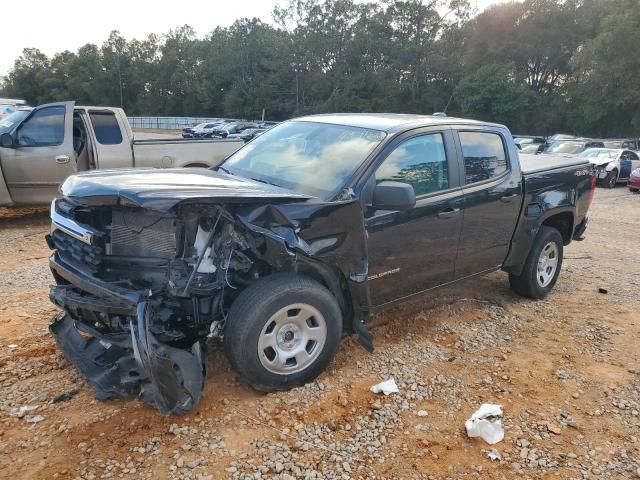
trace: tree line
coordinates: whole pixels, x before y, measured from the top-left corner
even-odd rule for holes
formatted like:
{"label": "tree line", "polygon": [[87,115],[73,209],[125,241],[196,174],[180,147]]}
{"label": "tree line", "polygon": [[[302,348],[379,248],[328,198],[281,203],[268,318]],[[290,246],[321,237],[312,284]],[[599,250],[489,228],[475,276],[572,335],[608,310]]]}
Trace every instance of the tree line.
{"label": "tree line", "polygon": [[72,99],[81,104],[123,106],[130,115],[212,116],[258,118],[264,109],[268,119],[279,120],[310,113],[335,112],[381,112],[432,113],[437,111],[507,124],[513,132],[543,134],[559,131],[594,136],[640,136],[640,0],[531,0],[495,5],[474,16],[467,0],[389,0],[367,3],[350,0],[290,0],[273,11],[273,24],[242,17],[229,27],[218,27],[204,38],[198,38],[190,26],[182,26],[162,35],[128,41],[115,30],[102,45],[86,44],[75,52],[63,51],[50,58],[37,49],[26,48],[0,84],[0,96],[24,98],[33,104]]}

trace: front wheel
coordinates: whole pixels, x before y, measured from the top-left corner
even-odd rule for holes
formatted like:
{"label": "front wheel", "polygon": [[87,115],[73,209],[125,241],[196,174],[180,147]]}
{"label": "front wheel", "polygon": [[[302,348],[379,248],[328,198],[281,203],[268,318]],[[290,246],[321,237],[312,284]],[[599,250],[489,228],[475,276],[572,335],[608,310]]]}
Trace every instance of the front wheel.
{"label": "front wheel", "polygon": [[616,187],[618,176],[618,171],[614,169],[608,173],[604,180],[604,186],[611,189]]}
{"label": "front wheel", "polygon": [[522,296],[535,299],[542,299],[549,293],[557,281],[561,268],[563,256],[563,240],[559,231],[553,227],[542,226],[537,235],[524,267],[520,275],[509,274],[509,279],[511,287],[515,292]]}
{"label": "front wheel", "polygon": [[224,338],[224,348],[232,366],[241,377],[255,389],[268,392],[288,389],[308,383],[320,374],[328,365],[338,348],[342,331],[342,314],[335,298],[323,285],[308,277],[290,274],[276,274],[264,278],[244,290],[233,303],[225,323]]}

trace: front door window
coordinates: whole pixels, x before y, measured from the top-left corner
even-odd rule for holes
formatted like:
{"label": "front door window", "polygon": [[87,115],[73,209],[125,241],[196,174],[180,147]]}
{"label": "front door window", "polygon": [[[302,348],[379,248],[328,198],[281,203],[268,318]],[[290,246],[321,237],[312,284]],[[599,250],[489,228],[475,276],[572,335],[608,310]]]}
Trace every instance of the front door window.
{"label": "front door window", "polygon": [[65,114],[65,106],[53,106],[38,110],[18,129],[17,136],[18,145],[23,146],[39,147],[46,146],[57,146],[62,144],[64,140]]}

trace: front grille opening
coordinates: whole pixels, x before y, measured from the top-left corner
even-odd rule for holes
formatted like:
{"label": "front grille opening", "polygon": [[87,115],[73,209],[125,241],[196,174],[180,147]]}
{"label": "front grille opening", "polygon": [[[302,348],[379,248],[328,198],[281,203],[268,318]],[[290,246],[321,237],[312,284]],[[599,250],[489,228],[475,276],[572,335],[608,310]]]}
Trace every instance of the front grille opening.
{"label": "front grille opening", "polygon": [[114,210],[112,212],[112,217],[109,253],[115,256],[140,256],[173,259],[176,255],[176,224],[174,219],[149,214],[141,210],[131,209]]}

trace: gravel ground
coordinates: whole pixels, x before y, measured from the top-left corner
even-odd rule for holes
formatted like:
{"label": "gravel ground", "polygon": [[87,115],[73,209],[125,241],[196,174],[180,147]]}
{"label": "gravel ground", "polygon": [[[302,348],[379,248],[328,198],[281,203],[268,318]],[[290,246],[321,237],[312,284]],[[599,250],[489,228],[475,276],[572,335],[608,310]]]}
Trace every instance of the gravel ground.
{"label": "gravel ground", "polygon": [[[632,262],[640,244],[640,224],[632,219],[640,198],[621,187],[597,192],[586,240],[566,248],[563,272],[553,293],[544,301],[535,302],[519,298],[509,290],[505,274],[500,273],[447,289],[382,314],[374,327],[376,351],[369,355],[352,339],[346,339],[328,371],[312,384],[284,393],[262,395],[239,383],[217,344],[212,344],[208,360],[210,372],[201,405],[185,417],[164,417],[134,399],[96,402],[91,390],[57,350],[46,327],[58,311],[48,302],[48,251],[41,235],[49,228],[45,210],[0,211],[0,478],[86,479],[117,478],[203,479],[504,479],[510,478],[607,479],[640,477],[640,325],[638,288],[640,275]],[[499,403],[504,409],[505,440],[493,446],[466,436],[463,422],[483,403]],[[370,386],[393,376],[401,393],[386,396],[370,393]],[[492,461],[488,455],[494,447],[500,456]]]}

